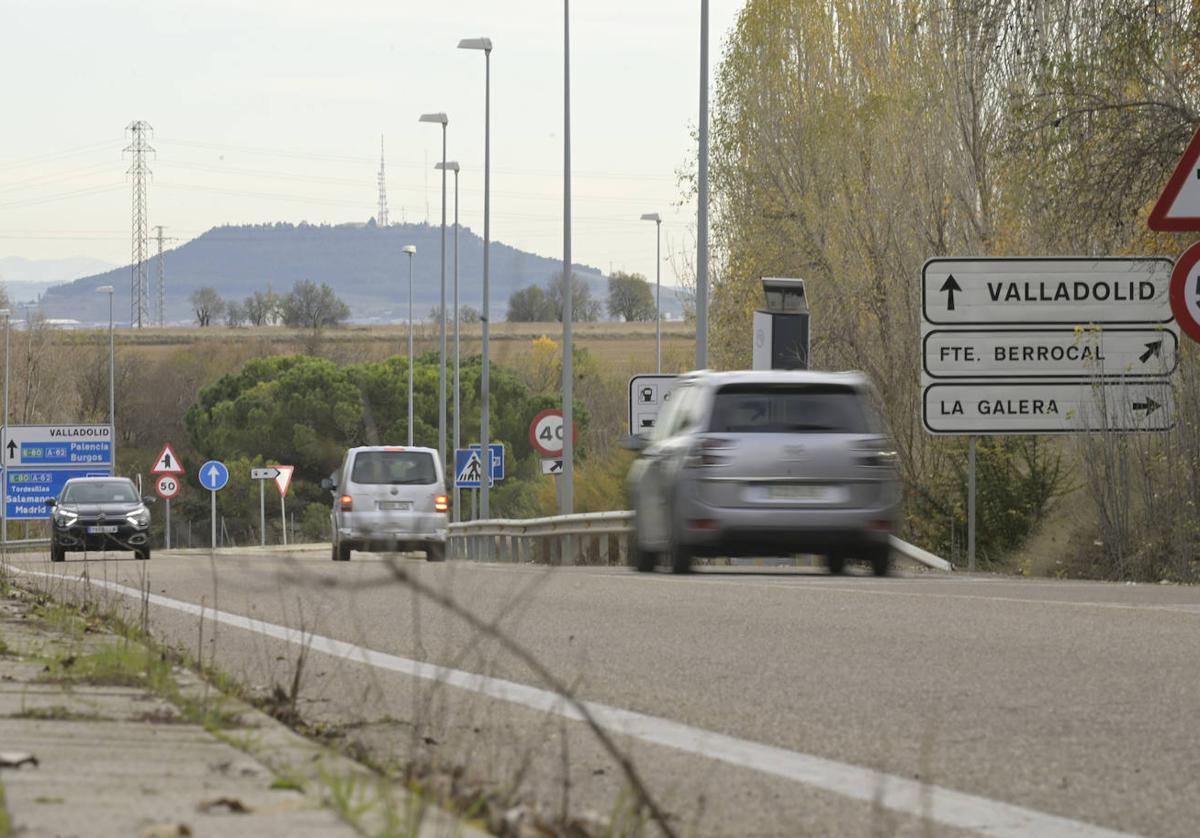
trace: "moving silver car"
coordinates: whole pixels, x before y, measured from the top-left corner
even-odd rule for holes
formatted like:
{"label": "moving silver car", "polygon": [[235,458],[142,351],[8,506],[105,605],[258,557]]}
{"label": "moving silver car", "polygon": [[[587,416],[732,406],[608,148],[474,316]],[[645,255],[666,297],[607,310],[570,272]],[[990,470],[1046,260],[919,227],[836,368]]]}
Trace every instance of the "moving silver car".
{"label": "moving silver car", "polygon": [[320,484],[335,494],[331,515],[332,557],[335,561],[348,561],[352,550],[424,551],[428,561],[442,561],[445,557],[449,501],[445,488],[443,471],[436,449],[417,447],[372,446],[351,448],[346,454],[341,468]]}
{"label": "moving silver car", "polygon": [[638,571],[651,571],[665,558],[675,572],[688,572],[696,556],[742,557],[816,553],[825,555],[831,573],[842,573],[849,559],[867,560],[876,575],[887,575],[891,566],[890,538],[898,522],[901,496],[895,466],[895,453],[870,402],[870,384],[863,374],[798,371],[693,372],[678,379],[650,437],[631,437],[629,446],[641,452],[629,475],[635,529],[631,559]]}

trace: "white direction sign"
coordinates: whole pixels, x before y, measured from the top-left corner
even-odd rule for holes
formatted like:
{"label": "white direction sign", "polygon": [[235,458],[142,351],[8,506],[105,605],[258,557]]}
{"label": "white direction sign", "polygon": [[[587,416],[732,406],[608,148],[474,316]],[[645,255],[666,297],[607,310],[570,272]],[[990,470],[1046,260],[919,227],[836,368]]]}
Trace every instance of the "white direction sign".
{"label": "white direction sign", "polygon": [[3,442],[3,463],[5,467],[62,467],[111,466],[113,461],[113,435],[111,425],[47,425],[13,426],[4,427]]}
{"label": "white direction sign", "polygon": [[924,419],[927,430],[936,434],[1047,434],[1096,431],[1166,430],[1173,426],[1175,412],[1171,382],[1161,380],[1104,386],[1080,382],[996,383],[960,382],[931,385],[924,390]]}
{"label": "white direction sign", "polygon": [[924,337],[924,374],[932,379],[1009,379],[1084,378],[1129,379],[1160,378],[1171,374],[1178,364],[1179,340],[1175,332],[1160,326],[1141,328],[1118,327],[967,330],[930,330]]}
{"label": "white direction sign", "polygon": [[669,401],[670,394],[679,376],[664,374],[642,374],[631,377],[629,387],[629,432],[633,435],[647,435],[653,432],[658,415]]}
{"label": "white direction sign", "polygon": [[925,264],[922,276],[922,313],[925,324],[950,327],[1052,324],[1086,325],[1090,323],[1112,325],[1166,324],[1173,321],[1167,292],[1173,263],[1167,258],[1146,257],[1142,258],[1065,258],[931,259]]}
{"label": "white direction sign", "polygon": [[563,473],[563,461],[561,458],[553,459],[542,458],[540,462],[541,464],[541,471],[543,475],[554,475]]}

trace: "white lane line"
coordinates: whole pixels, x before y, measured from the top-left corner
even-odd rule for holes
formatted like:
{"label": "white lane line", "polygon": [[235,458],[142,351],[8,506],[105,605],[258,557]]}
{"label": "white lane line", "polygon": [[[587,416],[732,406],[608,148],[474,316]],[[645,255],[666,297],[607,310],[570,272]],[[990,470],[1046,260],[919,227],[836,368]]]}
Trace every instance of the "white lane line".
{"label": "white lane line", "polygon": [[[841,762],[729,736],[666,719],[592,702],[583,702],[600,726],[610,732],[789,780],[919,818],[1000,838],[1024,838],[1032,834],[1047,838],[1127,838],[1131,835],[1102,827]],[[454,687],[575,721],[583,720],[577,710],[554,692],[503,679],[458,670],[374,650],[343,641],[154,594],[113,582],[14,568],[16,572],[30,576],[85,583],[139,600],[145,597],[151,605],[205,618],[357,663]]]}

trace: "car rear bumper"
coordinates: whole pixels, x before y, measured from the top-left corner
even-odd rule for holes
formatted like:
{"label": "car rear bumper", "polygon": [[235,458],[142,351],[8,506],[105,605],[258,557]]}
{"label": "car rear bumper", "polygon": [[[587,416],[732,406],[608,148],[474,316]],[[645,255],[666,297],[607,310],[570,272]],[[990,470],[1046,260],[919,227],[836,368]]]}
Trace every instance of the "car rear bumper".
{"label": "car rear bumper", "polygon": [[405,514],[366,512],[344,513],[336,528],[339,540],[355,544],[372,545],[377,549],[397,549],[397,545],[407,545],[444,544],[447,537],[448,516],[443,513],[409,513]]}

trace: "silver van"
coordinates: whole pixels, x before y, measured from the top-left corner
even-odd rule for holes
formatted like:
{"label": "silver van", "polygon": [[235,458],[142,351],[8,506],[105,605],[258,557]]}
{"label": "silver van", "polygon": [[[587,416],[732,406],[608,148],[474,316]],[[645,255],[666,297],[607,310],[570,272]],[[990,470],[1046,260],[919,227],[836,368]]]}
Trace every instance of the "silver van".
{"label": "silver van", "polygon": [[334,494],[331,518],[333,561],[349,561],[352,550],[403,551],[423,550],[428,561],[444,561],[449,503],[441,462],[436,449],[417,447],[365,446],[349,449],[339,470],[320,484]]}
{"label": "silver van", "polygon": [[634,518],[632,562],[639,571],[652,571],[663,558],[675,572],[688,572],[695,556],[757,557],[790,554],[823,554],[832,573],[842,573],[848,560],[866,560],[877,575],[887,575],[891,566],[890,538],[898,523],[901,497],[894,448],[870,403],[870,382],[862,374],[795,371],[696,372],[679,377],[650,437],[631,437],[628,444],[640,453],[628,476]]}

